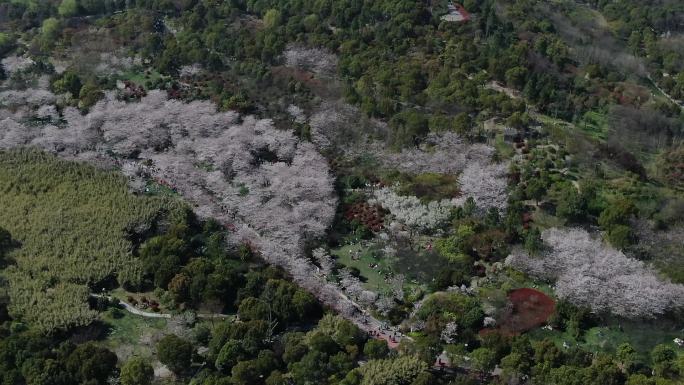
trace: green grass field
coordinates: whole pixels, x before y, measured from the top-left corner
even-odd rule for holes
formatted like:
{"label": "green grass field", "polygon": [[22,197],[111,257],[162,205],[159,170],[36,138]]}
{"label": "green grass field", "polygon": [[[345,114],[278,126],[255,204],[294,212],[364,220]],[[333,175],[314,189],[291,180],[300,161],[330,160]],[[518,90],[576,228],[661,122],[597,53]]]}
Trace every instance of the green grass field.
{"label": "green grass field", "polygon": [[108,333],[106,339],[102,342],[105,346],[113,351],[118,352],[124,351],[126,354],[147,357],[152,357],[154,354],[154,344],[156,337],[161,335],[166,328],[167,324],[167,320],[162,318],[147,318],[131,314],[121,308],[115,317],[112,307],[108,311],[101,313],[101,320],[108,328]]}
{"label": "green grass field", "polygon": [[[368,290],[381,291],[389,289],[389,285],[384,280],[384,275],[393,271],[389,265],[387,260],[381,257],[381,251],[373,245],[369,246],[365,246],[359,243],[346,245],[339,248],[331,250],[331,255],[336,257],[337,261],[347,267],[355,267],[360,271],[361,275],[367,281],[363,284]],[[379,264],[377,268],[371,268],[369,265]],[[358,253],[359,259],[351,259]]]}
{"label": "green grass field", "polygon": [[[421,237],[413,242],[415,243],[412,249],[407,247],[397,249],[396,255],[390,258],[384,258],[383,252],[377,244],[362,245],[358,243],[346,245],[336,249],[331,250],[331,254],[342,265],[359,269],[361,275],[365,280],[364,286],[370,290],[383,292],[391,287],[384,280],[385,275],[402,274],[405,278],[405,287],[411,287],[424,286],[429,283],[444,265],[442,258],[438,256],[434,250],[428,250],[427,245],[434,243],[434,239],[429,237]],[[351,259],[358,254],[358,259]],[[376,269],[370,266],[377,264]]]}
{"label": "green grass field", "polygon": [[146,82],[148,81],[155,82],[161,78],[161,74],[154,70],[150,70],[149,75],[146,75],[145,71],[134,71],[123,74],[123,79],[130,81],[146,88]]}
{"label": "green grass field", "polygon": [[[615,353],[616,348],[621,344],[627,342],[631,344],[639,354],[642,359],[647,360],[649,352],[658,344],[667,344],[676,347],[672,339],[682,336],[684,325],[677,325],[673,323],[663,321],[655,322],[620,320],[612,319],[607,321],[604,325],[590,328],[578,341],[566,332],[555,330],[537,329],[528,333],[532,339],[550,338],[561,348],[564,342],[571,346],[577,345],[591,352],[602,352]],[[676,349],[680,356],[684,356],[684,349]]]}
{"label": "green grass field", "polygon": [[515,154],[515,150],[511,144],[506,142],[502,133],[496,135],[494,142],[494,146],[500,155],[502,159],[511,159]]}
{"label": "green grass field", "polygon": [[155,182],[156,181],[148,181],[145,188],[145,194],[153,196],[161,196],[178,197],[180,196],[177,192],[172,189],[168,187]]}
{"label": "green grass field", "polygon": [[600,141],[605,140],[608,132],[608,119],[606,114],[601,113],[594,111],[589,112],[585,113],[581,120],[577,123],[577,127],[581,128],[585,132],[591,137],[595,139]]}
{"label": "green grass field", "polygon": [[552,215],[545,211],[539,208],[536,208],[532,215],[534,226],[541,230],[553,227],[560,227],[564,225],[566,221],[563,219],[556,216]]}

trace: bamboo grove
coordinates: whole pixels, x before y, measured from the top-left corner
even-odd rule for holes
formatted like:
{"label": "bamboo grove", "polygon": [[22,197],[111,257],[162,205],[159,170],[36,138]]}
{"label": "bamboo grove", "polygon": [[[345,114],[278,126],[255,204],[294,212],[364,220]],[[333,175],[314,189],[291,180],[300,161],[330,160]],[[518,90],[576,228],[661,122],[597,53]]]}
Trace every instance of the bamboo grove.
{"label": "bamboo grove", "polygon": [[114,277],[121,283],[136,285],[141,279],[141,265],[133,254],[132,235],[145,232],[157,220],[169,213],[163,208],[170,206],[167,198],[137,196],[128,192],[125,177],[114,172],[101,170],[79,163],[60,160],[51,155],[30,149],[0,152],[0,227],[6,228],[21,245],[10,253],[11,264],[3,272],[9,283],[8,291],[11,301],[10,312],[25,322],[45,332],[89,323],[96,315],[86,304],[90,287],[107,278]]}

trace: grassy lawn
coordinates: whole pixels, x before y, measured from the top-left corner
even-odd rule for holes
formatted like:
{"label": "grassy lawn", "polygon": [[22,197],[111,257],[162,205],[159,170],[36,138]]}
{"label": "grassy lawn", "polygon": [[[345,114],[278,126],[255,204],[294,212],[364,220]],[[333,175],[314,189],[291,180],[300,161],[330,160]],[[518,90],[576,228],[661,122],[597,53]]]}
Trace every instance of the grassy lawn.
{"label": "grassy lawn", "polygon": [[557,118],[552,117],[544,114],[538,113],[533,113],[533,117],[544,125],[548,126],[557,127],[563,127],[565,128],[570,127],[574,126],[570,123]]}
{"label": "grassy lawn", "polygon": [[[631,344],[640,355],[642,359],[647,360],[649,352],[658,344],[668,344],[676,348],[673,339],[682,336],[684,324],[677,326],[672,323],[663,321],[650,323],[643,321],[637,322],[625,320],[609,320],[603,325],[588,329],[580,340],[576,340],[567,333],[557,330],[536,329],[528,333],[532,339],[539,339],[548,338],[552,340],[561,348],[564,341],[572,346],[577,345],[591,352],[608,352],[613,353],[620,344],[627,342]],[[684,349],[676,349],[680,356],[684,355]]]}
{"label": "grassy lawn", "polygon": [[594,111],[590,111],[585,114],[577,125],[580,128],[585,132],[591,137],[597,140],[605,140],[608,130],[608,120],[605,114]]}
{"label": "grassy lawn", "polygon": [[108,326],[109,330],[106,339],[102,341],[106,347],[119,354],[128,356],[135,355],[146,357],[152,357],[154,353],[154,343],[166,328],[167,320],[158,318],[147,318],[131,314],[122,309],[115,317],[112,307],[108,311],[101,313],[101,320]]}
{"label": "grassy lawn", "polygon": [[565,224],[565,220],[562,219],[548,213],[540,208],[536,208],[532,214],[532,218],[535,226],[542,230],[553,227],[560,227]]}
{"label": "grassy lawn", "polygon": [[147,81],[151,81],[155,82],[161,78],[161,74],[154,70],[150,69],[149,75],[146,74],[144,70],[140,71],[136,71],[128,72],[123,75],[123,79],[128,80],[146,88],[145,84]]}
{"label": "grassy lawn", "polygon": [[498,133],[495,138],[494,146],[500,155],[502,159],[511,159],[515,154],[515,150],[511,144],[506,142],[502,133]]}
{"label": "grassy lawn", "polygon": [[172,189],[168,187],[155,182],[151,180],[146,184],[145,190],[145,194],[155,196],[155,195],[164,196],[180,196],[177,192]]}
{"label": "grassy lawn", "polygon": [[[358,269],[365,280],[364,286],[369,290],[380,291],[389,289],[389,285],[384,280],[384,275],[393,271],[388,264],[388,261],[381,257],[381,251],[374,245],[364,245],[360,243],[345,245],[336,249],[331,250],[331,255],[335,257],[338,262],[348,267],[354,267]],[[377,264],[378,268],[372,268],[368,265],[374,265]],[[358,254],[358,259],[355,258]]]}
{"label": "grassy lawn", "polygon": [[[422,286],[429,283],[444,265],[442,260],[434,250],[429,250],[427,245],[435,243],[432,237],[421,237],[416,240],[412,249],[405,247],[396,249],[396,255],[390,258],[385,258],[379,244],[369,243],[365,244],[359,243],[350,244],[331,250],[331,254],[342,265],[359,269],[361,275],[365,280],[364,286],[370,290],[381,292],[390,288],[389,284],[383,280],[386,274],[403,274],[405,278],[405,287]],[[377,264],[375,268],[371,267]]]}
{"label": "grassy lawn", "polygon": [[428,284],[444,267],[444,259],[432,248],[428,247],[428,245],[434,246],[434,242],[437,238],[427,237],[420,237],[415,243],[413,249],[405,248],[399,248],[391,264],[397,272],[403,274],[407,279],[415,284]]}

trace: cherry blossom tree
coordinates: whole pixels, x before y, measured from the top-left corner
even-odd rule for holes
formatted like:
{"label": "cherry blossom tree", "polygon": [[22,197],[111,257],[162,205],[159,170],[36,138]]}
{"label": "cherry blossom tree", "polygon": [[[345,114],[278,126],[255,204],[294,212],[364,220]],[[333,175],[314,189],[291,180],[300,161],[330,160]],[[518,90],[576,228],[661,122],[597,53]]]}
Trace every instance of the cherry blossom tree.
{"label": "cherry blossom tree", "polygon": [[533,257],[523,252],[512,253],[505,261],[509,265],[542,278],[556,280],[556,294],[578,305],[591,307],[596,313],[607,312],[628,318],[654,317],[675,308],[684,307],[684,285],[674,284],[662,278],[652,269],[640,261],[628,257],[620,251],[607,245],[584,230],[575,228],[552,228],[542,232],[542,238],[551,250],[541,257]]}
{"label": "cherry blossom tree", "polygon": [[449,218],[454,204],[451,200],[433,201],[426,204],[421,202],[416,196],[404,196],[397,194],[392,188],[384,187],[374,191],[374,198],[368,202],[374,204],[378,204],[391,213],[398,221],[415,230],[425,232],[436,229],[444,225]]}
{"label": "cherry blossom tree", "polygon": [[454,322],[448,322],[445,326],[440,335],[440,339],[446,343],[449,344],[455,343],[458,335],[458,324]]}
{"label": "cherry blossom tree", "polygon": [[286,48],[283,54],[286,66],[313,72],[317,74],[330,76],[335,74],[337,65],[337,57],[333,53],[321,48],[311,48],[296,44],[289,44]]}
{"label": "cherry blossom tree", "polygon": [[482,210],[490,208],[495,208],[501,211],[505,210],[507,203],[507,175],[508,165],[505,163],[489,163],[480,161],[476,161],[468,164],[459,177],[459,183],[461,192],[461,196],[456,201],[456,205],[462,205],[469,198],[473,198],[479,209]]}
{"label": "cherry blossom tree", "polygon": [[462,139],[458,134],[451,132],[441,134],[430,133],[419,147],[404,149],[400,152],[388,152],[383,155],[382,160],[385,165],[393,165],[402,172],[417,174],[426,172],[446,174],[460,174],[471,162],[488,163],[495,150],[490,146],[478,143],[471,144]]}
{"label": "cherry blossom tree", "polygon": [[[292,275],[294,281],[344,316],[359,322],[360,306],[342,292],[339,287],[321,280],[316,274],[316,266],[304,257],[305,246],[313,240],[323,236],[334,218],[337,202],[327,162],[310,142],[301,142],[290,132],[274,128],[272,121],[248,116],[240,117],[236,112],[218,112],[212,103],[204,101],[186,103],[176,100],[169,100],[163,91],[151,91],[138,102],[128,103],[117,100],[114,93],[109,93],[85,115],[72,108],[65,109],[61,117],[65,124],[38,126],[22,124],[14,114],[0,107],[0,148],[28,145],[37,146],[67,158],[91,162],[103,167],[119,167],[139,190],[148,179],[176,190],[191,204],[198,216],[205,218],[215,218],[229,230],[229,245],[247,244],[268,262],[282,267]],[[50,106],[53,97],[42,92],[38,96],[27,93],[0,94],[0,100],[11,100],[10,104],[35,102]],[[352,284],[354,298],[372,303],[377,295]],[[50,115],[52,110],[41,106],[41,114]]]}
{"label": "cherry blossom tree", "polygon": [[57,97],[49,91],[42,89],[29,88],[24,90],[8,90],[0,92],[0,108],[38,107],[53,104]]}

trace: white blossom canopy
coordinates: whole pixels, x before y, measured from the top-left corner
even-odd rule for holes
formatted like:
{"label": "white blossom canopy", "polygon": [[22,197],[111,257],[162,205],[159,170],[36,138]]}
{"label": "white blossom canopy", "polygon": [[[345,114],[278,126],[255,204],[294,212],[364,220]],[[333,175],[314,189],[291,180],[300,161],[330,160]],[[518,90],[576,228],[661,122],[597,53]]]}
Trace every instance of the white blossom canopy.
{"label": "white blossom canopy", "polygon": [[592,237],[584,229],[553,228],[544,231],[541,236],[551,250],[541,257],[534,257],[522,252],[515,253],[507,257],[506,264],[540,277],[556,280],[556,294],[578,305],[587,306],[597,312],[608,312],[628,318],[654,317],[675,308],[684,307],[684,285],[674,284],[663,279],[642,262],[628,257],[621,252]]}
{"label": "white blossom canopy", "polygon": [[[218,112],[212,103],[204,101],[188,103],[168,99],[162,91],[152,91],[137,104],[119,101],[110,93],[84,116],[75,108],[66,108],[60,121],[56,121],[49,110],[41,112],[50,121],[42,126],[24,124],[22,119],[31,111],[17,115],[0,108],[0,148],[23,146],[37,146],[65,157],[95,163],[101,166],[117,166],[130,177],[134,186],[144,186],[143,179],[149,178],[175,189],[194,206],[194,210],[200,217],[217,219],[232,231],[233,242],[247,242],[269,262],[281,266],[291,273],[295,281],[344,315],[351,316],[357,307],[333,285],[326,282],[316,275],[314,265],[304,258],[303,249],[308,241],[323,236],[334,218],[337,201],[327,163],[311,143],[300,142],[291,132],[275,129],[271,121],[248,116],[242,117],[233,112]],[[1,94],[0,99],[8,102],[42,100],[49,104],[54,99],[40,91],[37,95]]]}

